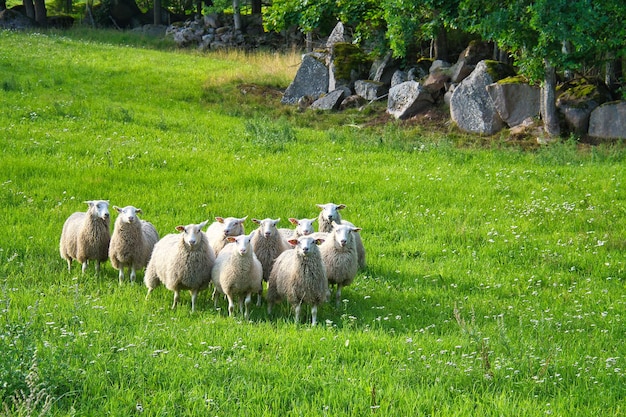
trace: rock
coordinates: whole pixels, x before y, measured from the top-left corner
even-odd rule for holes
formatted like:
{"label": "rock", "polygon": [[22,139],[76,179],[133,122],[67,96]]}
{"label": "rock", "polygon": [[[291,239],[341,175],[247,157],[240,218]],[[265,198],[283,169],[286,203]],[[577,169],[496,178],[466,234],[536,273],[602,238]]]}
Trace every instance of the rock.
{"label": "rock", "polygon": [[500,118],[510,127],[516,126],[522,123],[526,119],[539,116],[540,112],[540,89],[523,82],[516,77],[504,79],[496,83],[487,85],[487,91],[491,99]]}
{"label": "rock", "polygon": [[617,101],[603,104],[593,110],[590,117],[588,134],[593,137],[611,139],[626,139],[626,101]]}
{"label": "rock", "polygon": [[396,70],[393,75],[391,79],[391,87],[393,87],[407,81],[409,81],[409,77],[407,72],[400,70]]}
{"label": "rock", "polygon": [[339,108],[343,100],[345,93],[343,89],[339,89],[333,91],[328,94],[321,97],[313,102],[309,108],[311,109],[324,110],[335,110]]}
{"label": "rock", "polygon": [[352,88],[356,80],[367,76],[367,70],[371,63],[367,56],[362,49],[355,45],[343,42],[339,42],[333,46],[329,61],[329,91],[332,91],[341,86],[346,86]]}
{"label": "rock", "polygon": [[301,97],[308,96],[316,99],[328,92],[329,80],[329,73],[328,69],[324,63],[309,54],[305,54],[294,79],[285,92],[281,101],[284,104],[296,104]]}
{"label": "rock", "polygon": [[377,82],[380,82],[388,86],[390,86],[393,75],[399,68],[399,62],[393,58],[392,52],[390,50],[385,56],[382,60],[373,62],[370,72],[370,79]]}
{"label": "rock", "polygon": [[388,92],[388,87],[384,83],[371,80],[357,80],[354,85],[354,89],[356,94],[362,97],[367,100],[377,100],[385,96]]}
{"label": "rock", "polygon": [[389,94],[387,112],[392,115],[397,119],[405,119],[410,117],[431,106],[434,102],[430,93],[426,90],[417,81],[408,81],[393,87],[389,90]]}
{"label": "rock", "polygon": [[606,88],[603,88],[585,79],[579,79],[566,83],[559,87],[556,105],[560,112],[564,117],[566,123],[570,130],[578,134],[586,134],[588,130],[590,116],[592,111],[601,104],[610,101],[610,94]]}
{"label": "rock", "polygon": [[326,48],[330,51],[332,51],[336,43],[345,43],[349,42],[345,34],[343,23],[341,21],[338,22],[329,36],[326,43]]}
{"label": "rock", "polygon": [[0,29],[21,30],[32,28],[36,27],[37,25],[35,21],[16,11],[9,9],[4,10],[0,11]]}
{"label": "rock", "polygon": [[501,64],[494,61],[480,61],[473,72],[456,87],[450,99],[450,108],[451,118],[461,130],[472,133],[491,135],[496,133],[506,125],[499,115],[492,100],[487,91],[486,86],[504,78],[513,71],[509,68],[503,68]]}
{"label": "rock", "polygon": [[350,95],[344,99],[340,105],[340,110],[345,110],[351,108],[359,108],[367,103],[367,102],[363,97],[356,95]]}

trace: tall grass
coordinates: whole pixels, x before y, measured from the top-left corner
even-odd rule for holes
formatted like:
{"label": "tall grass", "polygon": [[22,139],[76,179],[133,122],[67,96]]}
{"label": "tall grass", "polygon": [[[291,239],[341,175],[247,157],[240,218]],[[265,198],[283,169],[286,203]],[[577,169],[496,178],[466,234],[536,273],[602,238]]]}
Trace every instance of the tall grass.
{"label": "tall grass", "polygon": [[[567,141],[531,152],[506,147],[458,147],[454,134],[444,136],[393,123],[381,128],[364,128],[368,116],[357,112],[337,114],[300,113],[279,104],[280,96],[271,92],[287,86],[294,57],[187,53],[79,39],[76,35],[1,33],[0,38],[0,213],[0,399],[15,416],[33,411],[24,402],[30,391],[51,401],[33,410],[50,415],[199,415],[470,416],[619,415],[624,413],[626,355],[624,337],[626,239],[624,149],[608,145],[583,150]],[[316,203],[345,203],[344,217],[361,227],[369,265],[344,292],[340,308],[326,303],[319,312],[320,325],[293,324],[293,313],[283,304],[269,318],[264,307],[252,309],[250,322],[227,317],[223,301],[215,312],[209,292],[201,293],[196,313],[191,314],[188,294],[174,311],[170,309],[172,294],[161,286],[147,301],[141,284],[118,284],[117,273],[107,263],[100,276],[67,269],[57,250],[62,223],[71,212],[85,210],[85,199],[108,198],[113,205],[137,205],[164,236],[176,226],[220,216],[282,217],[316,217]]]}

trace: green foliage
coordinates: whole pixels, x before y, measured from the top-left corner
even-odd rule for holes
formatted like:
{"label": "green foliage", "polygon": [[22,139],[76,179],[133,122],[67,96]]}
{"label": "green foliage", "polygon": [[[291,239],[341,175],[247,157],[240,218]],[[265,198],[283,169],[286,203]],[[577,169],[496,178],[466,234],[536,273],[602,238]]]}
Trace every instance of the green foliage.
{"label": "green foliage", "polygon": [[[0,212],[0,306],[0,401],[23,415],[33,411],[14,395],[16,390],[53,399],[46,415],[169,415],[306,416],[421,415],[471,416],[620,415],[626,393],[623,342],[626,266],[625,147],[609,144],[589,149],[572,140],[527,152],[500,144],[459,147],[456,134],[443,135],[398,122],[368,128],[360,112],[324,115],[291,111],[273,96],[254,96],[252,85],[267,85],[267,65],[258,65],[252,56],[161,51],[110,41],[83,40],[67,35],[0,32],[0,82],[12,87],[0,90]],[[71,212],[85,210],[84,199],[109,198],[114,205],[137,204],[162,235],[174,232],[174,226],[221,216],[282,217],[316,217],[316,203],[347,203],[342,215],[360,227],[369,264],[343,292],[341,307],[324,303],[319,312],[320,326],[295,325],[289,305],[279,305],[271,318],[264,307],[253,307],[250,321],[228,317],[221,298],[216,312],[208,290],[200,294],[196,312],[191,314],[188,293],[181,293],[182,304],[171,311],[172,293],[160,286],[147,298],[142,283],[118,285],[117,272],[107,263],[99,275],[67,269],[57,250],[62,223]],[[290,77],[275,76],[273,82],[286,89]]]}

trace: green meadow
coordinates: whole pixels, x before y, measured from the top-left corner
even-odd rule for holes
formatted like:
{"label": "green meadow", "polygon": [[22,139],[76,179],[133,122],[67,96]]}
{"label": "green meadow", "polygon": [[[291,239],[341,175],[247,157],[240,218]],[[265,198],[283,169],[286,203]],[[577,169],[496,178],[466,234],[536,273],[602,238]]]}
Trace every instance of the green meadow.
{"label": "green meadow", "polygon": [[[298,67],[299,53],[186,52],[127,33],[101,33],[98,37],[77,31],[62,33],[0,33],[0,413],[9,416],[368,416],[616,416],[626,414],[626,149],[622,143],[582,146],[574,138],[531,150],[509,144],[503,137],[471,138],[450,127],[438,132],[402,122],[368,123],[385,112],[378,104],[333,115],[280,105],[280,91],[288,86]],[[76,262],[69,273],[58,248],[62,225],[71,212],[86,210],[85,200],[108,199],[112,205],[140,207],[162,236],[176,232],[174,227],[222,216],[248,217],[246,230],[253,230],[252,218],[281,218],[280,227],[289,227],[288,218],[317,217],[317,203],[346,203],[342,216],[360,227],[368,265],[343,292],[341,306],[325,303],[318,312],[318,326],[296,322],[287,303],[267,314],[266,305],[252,307],[250,320],[229,317],[223,299],[215,310],[210,290],[201,293],[193,314],[188,293],[181,293],[182,304],[171,310],[173,294],[161,285],[147,299],[141,271],[137,282],[118,284],[117,272],[107,262],[96,276],[92,262],[84,275]]]}

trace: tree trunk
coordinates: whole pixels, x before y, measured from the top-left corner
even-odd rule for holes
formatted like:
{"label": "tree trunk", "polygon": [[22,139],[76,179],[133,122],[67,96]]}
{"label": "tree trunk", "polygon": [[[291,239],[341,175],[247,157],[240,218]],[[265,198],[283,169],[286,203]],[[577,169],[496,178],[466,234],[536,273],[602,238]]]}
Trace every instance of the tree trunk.
{"label": "tree trunk", "polygon": [[153,7],[154,8],[153,12],[154,16],[153,17],[154,21],[154,25],[159,25],[162,23],[161,20],[161,11],[162,7],[161,0],[154,0]]}
{"label": "tree trunk", "polygon": [[616,63],[615,58],[613,53],[608,53],[607,60],[605,66],[605,83],[608,88],[611,89],[615,86],[617,80],[615,74],[616,70],[615,65]]}
{"label": "tree trunk", "polygon": [[0,0],[0,11],[6,10],[7,6],[6,8],[6,0]]}
{"label": "tree trunk", "polygon": [[261,14],[262,12],[262,0],[251,0],[251,13],[255,15]]}
{"label": "tree trunk", "polygon": [[47,24],[47,11],[45,5],[45,0],[34,0],[34,4],[35,20],[38,24],[45,27]]}
{"label": "tree trunk", "polygon": [[[566,40],[562,42],[562,53],[566,55],[570,55],[572,53],[573,47],[573,46],[571,42]],[[574,74],[572,70],[566,69],[564,72],[564,77],[566,81],[570,81],[574,78]]]}
{"label": "tree trunk", "polygon": [[447,60],[448,51],[447,50],[447,36],[445,28],[444,29],[443,24],[438,30],[437,34],[434,40],[434,59]]}
{"label": "tree trunk", "polygon": [[305,50],[308,52],[312,52],[313,50],[313,43],[312,32],[307,32],[305,35]]}
{"label": "tree trunk", "polygon": [[23,0],[23,4],[25,9],[25,12],[26,16],[34,20],[35,18],[35,11],[34,7],[33,0]]}
{"label": "tree trunk", "polygon": [[242,29],[242,25],[240,9],[240,0],[233,0],[233,10],[234,24],[235,30],[240,30]]}
{"label": "tree trunk", "polygon": [[560,134],[560,128],[556,105],[556,73],[555,69],[548,60],[544,60],[545,75],[544,84],[541,90],[541,115],[543,120],[545,132],[550,139],[558,137]]}
{"label": "tree trunk", "polygon": [[70,14],[72,11],[72,0],[66,0],[65,3],[65,13]]}

